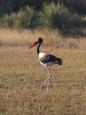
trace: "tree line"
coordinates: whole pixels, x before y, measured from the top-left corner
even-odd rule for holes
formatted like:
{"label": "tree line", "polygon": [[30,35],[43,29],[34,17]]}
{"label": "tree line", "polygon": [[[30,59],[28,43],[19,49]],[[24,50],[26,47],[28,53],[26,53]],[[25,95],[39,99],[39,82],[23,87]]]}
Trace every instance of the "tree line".
{"label": "tree line", "polygon": [[46,27],[57,28],[71,28],[77,26],[85,26],[86,24],[86,0],[0,0],[0,26],[3,27],[21,27],[25,28],[42,26]]}

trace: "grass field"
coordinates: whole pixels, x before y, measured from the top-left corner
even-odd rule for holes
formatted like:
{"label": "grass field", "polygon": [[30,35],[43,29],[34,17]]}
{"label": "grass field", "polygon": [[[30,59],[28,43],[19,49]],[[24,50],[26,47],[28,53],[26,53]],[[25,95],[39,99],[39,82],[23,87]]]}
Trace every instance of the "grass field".
{"label": "grass field", "polygon": [[[73,48],[66,46],[66,44],[70,42],[68,40],[64,46],[66,47],[64,48],[59,48],[59,50],[57,44],[56,46],[57,41],[54,41],[55,38],[50,39],[45,38],[45,47],[42,47],[43,51],[50,52],[55,55],[60,57],[63,59],[64,63],[61,70],[57,71],[57,67],[56,65],[52,67],[52,72],[53,76],[51,80],[49,90],[45,90],[41,91],[41,85],[46,78],[47,77],[47,73],[46,68],[42,67],[39,63],[38,57],[36,53],[36,48],[29,50],[28,47],[38,36],[41,36],[46,37],[46,35],[40,32],[34,35],[34,33],[29,32],[18,32],[14,31],[0,30],[0,115],[85,115],[86,113],[86,41],[85,39],[79,40],[79,43],[76,39],[73,42],[71,38],[72,43],[77,43],[71,45],[73,46],[77,45],[79,47],[71,47]],[[63,43],[61,40],[61,44],[64,44],[64,40],[63,39]],[[49,39],[49,43],[48,42]]]}

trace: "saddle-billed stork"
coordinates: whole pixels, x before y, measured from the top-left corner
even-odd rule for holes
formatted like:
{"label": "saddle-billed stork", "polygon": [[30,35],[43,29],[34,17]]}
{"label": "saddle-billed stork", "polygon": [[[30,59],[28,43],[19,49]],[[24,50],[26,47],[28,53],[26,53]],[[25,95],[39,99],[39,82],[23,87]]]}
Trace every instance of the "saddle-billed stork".
{"label": "saddle-billed stork", "polygon": [[48,87],[50,79],[52,75],[51,76],[50,66],[54,64],[62,65],[63,61],[62,59],[51,54],[47,54],[47,53],[40,52],[40,49],[39,49],[42,43],[43,43],[43,40],[40,36],[37,41],[33,43],[31,47],[28,49],[30,49],[38,44],[37,51],[38,56],[39,54],[39,60],[41,64],[42,65],[46,67],[48,71],[48,77],[44,82],[42,85],[42,88],[43,90],[46,85],[46,83],[48,83],[47,87]]}

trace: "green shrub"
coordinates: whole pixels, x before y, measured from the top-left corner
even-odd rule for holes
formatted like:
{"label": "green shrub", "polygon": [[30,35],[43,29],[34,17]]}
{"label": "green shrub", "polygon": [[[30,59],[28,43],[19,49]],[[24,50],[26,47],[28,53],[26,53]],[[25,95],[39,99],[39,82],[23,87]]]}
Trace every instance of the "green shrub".
{"label": "green shrub", "polygon": [[20,27],[24,27],[25,28],[29,27],[31,18],[32,18],[33,14],[33,9],[31,9],[31,8],[27,6],[28,7],[24,7],[26,8],[20,10],[20,12],[18,12],[16,16],[17,16],[17,20],[18,19],[20,23]]}
{"label": "green shrub", "polygon": [[8,15],[7,14],[1,17],[0,20],[0,26],[2,27],[6,27],[21,28],[33,28],[41,25],[41,26],[53,28],[61,28],[65,27],[63,28],[68,28],[76,26],[80,24],[81,23],[81,19],[79,15],[75,13],[70,12],[70,10],[62,4],[58,3],[56,6],[56,4],[52,2],[51,4],[44,4],[44,6],[42,10],[43,11],[36,11],[28,6],[25,7],[20,9],[18,12],[10,13],[12,14]]}
{"label": "green shrub", "polygon": [[57,13],[54,15],[53,20],[53,25],[56,27],[63,27],[68,28],[72,27],[77,26],[80,24],[80,19],[79,15],[75,13],[71,13],[69,10],[69,9],[62,5],[60,6],[57,5],[58,9]]}
{"label": "green shrub", "polygon": [[44,26],[53,27],[71,27],[75,25],[78,25],[80,21],[80,19],[79,15],[71,13],[68,9],[68,8],[63,5],[64,4],[60,4],[58,3],[57,5],[53,3],[47,5],[45,4],[43,9],[42,12],[41,21]]}
{"label": "green shrub", "polygon": [[37,16],[34,10],[33,12],[33,9],[27,6],[27,7],[20,9],[20,11],[16,13],[12,13],[9,15],[2,16],[2,18],[0,20],[0,26],[7,27],[12,27],[19,28],[17,27],[22,28],[20,27],[26,28],[30,27],[35,26],[39,23],[37,21],[38,17],[38,14]]}
{"label": "green shrub", "polygon": [[41,16],[40,20],[42,24],[42,25],[50,27],[53,25],[53,18],[56,13],[57,13],[57,9],[55,4],[51,3],[53,4],[47,4],[49,5],[45,4],[44,5]]}
{"label": "green shrub", "polygon": [[86,16],[84,16],[82,17],[81,18],[82,23],[85,27],[86,25]]}

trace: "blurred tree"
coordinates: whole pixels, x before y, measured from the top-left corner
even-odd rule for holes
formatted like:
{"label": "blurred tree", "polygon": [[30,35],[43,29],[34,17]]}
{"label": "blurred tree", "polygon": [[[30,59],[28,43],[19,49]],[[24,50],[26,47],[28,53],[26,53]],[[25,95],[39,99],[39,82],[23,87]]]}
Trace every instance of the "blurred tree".
{"label": "blurred tree", "polygon": [[73,11],[78,13],[82,15],[85,15],[86,13],[86,0],[64,0],[64,3]]}
{"label": "blurred tree", "polygon": [[36,10],[41,9],[43,2],[43,0],[9,0],[12,1],[14,5],[14,9],[17,10],[21,7],[26,6],[24,5],[28,5],[36,9]]}
{"label": "blurred tree", "polygon": [[13,8],[13,4],[12,1],[6,0],[0,0],[0,15],[7,14],[5,13],[10,13],[11,12]]}

